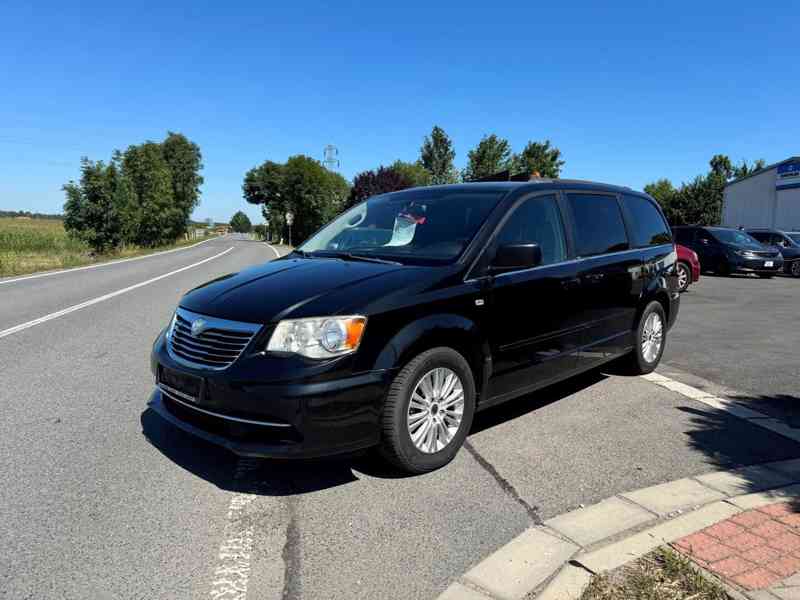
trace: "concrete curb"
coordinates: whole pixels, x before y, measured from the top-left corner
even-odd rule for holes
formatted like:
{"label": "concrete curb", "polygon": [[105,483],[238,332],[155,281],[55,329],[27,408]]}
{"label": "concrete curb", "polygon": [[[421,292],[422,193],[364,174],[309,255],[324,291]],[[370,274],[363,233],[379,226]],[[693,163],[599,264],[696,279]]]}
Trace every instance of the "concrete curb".
{"label": "concrete curb", "polygon": [[[560,515],[526,531],[473,567],[439,596],[439,600],[518,600],[534,594],[537,600],[576,600],[595,574],[614,569],[659,547],[744,511],[773,503],[800,498],[800,458],[689,477],[617,495],[597,504]],[[800,442],[800,430],[775,426],[767,416],[657,374],[644,376],[652,382]]]}

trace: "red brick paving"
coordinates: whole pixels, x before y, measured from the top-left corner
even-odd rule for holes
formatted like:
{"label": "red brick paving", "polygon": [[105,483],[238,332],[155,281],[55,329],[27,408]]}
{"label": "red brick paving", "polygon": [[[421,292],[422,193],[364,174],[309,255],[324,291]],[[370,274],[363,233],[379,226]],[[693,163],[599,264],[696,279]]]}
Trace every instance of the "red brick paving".
{"label": "red brick paving", "polygon": [[800,509],[789,503],[778,503],[753,510],[747,511],[700,531],[675,541],[673,547],[703,567],[749,590],[764,589],[800,571]]}

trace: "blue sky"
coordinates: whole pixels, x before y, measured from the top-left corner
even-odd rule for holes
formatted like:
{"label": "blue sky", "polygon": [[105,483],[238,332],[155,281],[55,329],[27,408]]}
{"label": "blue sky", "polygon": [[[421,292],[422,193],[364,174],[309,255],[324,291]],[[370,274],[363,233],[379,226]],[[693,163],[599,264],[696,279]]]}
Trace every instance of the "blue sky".
{"label": "blue sky", "polygon": [[562,150],[566,164],[562,176],[600,180],[639,188],[661,176],[680,183],[705,170],[710,156],[721,151],[736,161],[764,157],[769,163],[800,153],[798,20],[791,3],[681,2],[523,2],[515,3],[428,2],[309,2],[2,3],[0,19],[0,208],[61,212],[63,182],[78,176],[79,158],[108,159],[113,149],[162,137],[168,129],[183,132],[201,146],[205,161],[203,199],[194,215],[225,220],[242,207],[254,218],[260,214],[240,197],[243,172],[266,159],[281,161],[299,152],[320,159],[326,143],[338,145],[344,177],[398,159],[415,160],[424,135],[437,123],[455,140],[456,165],[463,168],[468,150],[487,132],[506,136],[517,151],[530,139],[549,139]]}

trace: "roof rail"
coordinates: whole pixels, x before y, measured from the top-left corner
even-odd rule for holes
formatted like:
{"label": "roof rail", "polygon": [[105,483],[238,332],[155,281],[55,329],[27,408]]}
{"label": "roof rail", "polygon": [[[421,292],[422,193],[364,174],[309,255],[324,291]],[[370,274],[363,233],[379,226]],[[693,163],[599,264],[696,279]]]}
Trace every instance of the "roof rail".
{"label": "roof rail", "polygon": [[526,182],[535,179],[540,179],[538,172],[534,172],[533,174],[522,173],[512,174],[510,170],[505,170],[494,174],[483,177],[470,180],[470,182],[500,182],[511,181]]}

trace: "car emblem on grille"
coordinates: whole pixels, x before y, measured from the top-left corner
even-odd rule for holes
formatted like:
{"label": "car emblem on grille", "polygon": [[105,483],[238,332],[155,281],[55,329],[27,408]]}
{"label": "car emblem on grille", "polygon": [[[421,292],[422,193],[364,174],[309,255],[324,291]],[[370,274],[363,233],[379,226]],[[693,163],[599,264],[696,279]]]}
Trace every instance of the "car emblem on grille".
{"label": "car emblem on grille", "polygon": [[202,319],[198,319],[193,321],[191,325],[191,333],[193,337],[197,337],[205,331],[207,327],[207,322]]}

